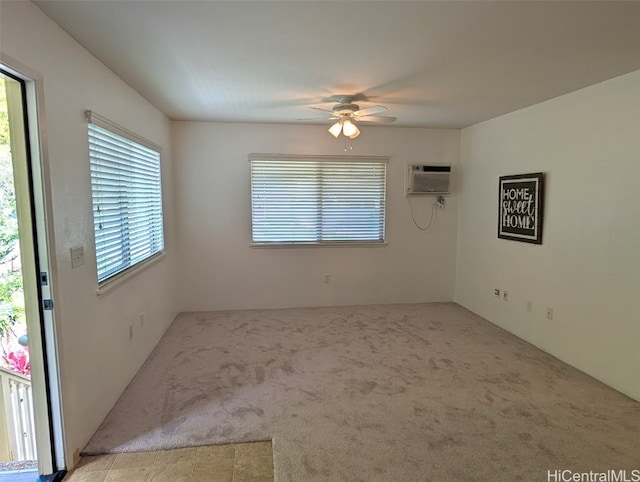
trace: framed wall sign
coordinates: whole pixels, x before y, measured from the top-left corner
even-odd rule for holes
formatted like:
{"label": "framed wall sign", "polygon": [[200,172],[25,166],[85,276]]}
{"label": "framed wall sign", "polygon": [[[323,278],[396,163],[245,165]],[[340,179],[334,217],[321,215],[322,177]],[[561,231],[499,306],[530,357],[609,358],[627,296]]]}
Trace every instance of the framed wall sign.
{"label": "framed wall sign", "polygon": [[543,172],[519,175],[503,176],[499,178],[498,238],[506,239],[538,244],[542,244],[543,201],[544,187]]}

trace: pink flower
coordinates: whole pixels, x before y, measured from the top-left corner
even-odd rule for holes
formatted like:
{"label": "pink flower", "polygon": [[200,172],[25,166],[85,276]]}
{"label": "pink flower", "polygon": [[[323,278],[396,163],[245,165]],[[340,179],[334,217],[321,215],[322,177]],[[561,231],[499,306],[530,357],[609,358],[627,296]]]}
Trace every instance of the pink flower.
{"label": "pink flower", "polygon": [[5,362],[10,370],[17,373],[24,375],[30,375],[30,363],[28,355],[25,350],[19,350],[15,351],[11,351],[6,355],[1,356]]}

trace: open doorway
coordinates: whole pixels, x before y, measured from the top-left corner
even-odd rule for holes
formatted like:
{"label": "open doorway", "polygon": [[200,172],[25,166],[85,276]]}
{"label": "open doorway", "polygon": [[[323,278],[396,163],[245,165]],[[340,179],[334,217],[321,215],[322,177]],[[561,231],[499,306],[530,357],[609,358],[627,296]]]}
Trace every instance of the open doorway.
{"label": "open doorway", "polygon": [[32,163],[33,142],[29,135],[27,92],[27,82],[2,67],[0,71],[0,482],[9,481],[61,480],[63,475],[57,468],[64,468],[64,460],[55,450],[61,446],[61,431],[59,408],[57,401],[57,383],[51,383],[51,374],[57,375],[57,364],[55,357],[47,356],[47,339],[51,340],[53,302],[50,295],[50,278],[47,268],[47,252],[41,182],[38,163]]}
{"label": "open doorway", "polygon": [[9,473],[21,472],[27,470],[37,470],[37,451],[35,443],[35,432],[27,326],[25,313],[24,284],[22,272],[22,260],[20,252],[20,233],[17,210],[12,150],[12,138],[9,120],[7,92],[11,90],[11,83],[16,81],[2,74],[0,78],[0,390],[0,472]]}

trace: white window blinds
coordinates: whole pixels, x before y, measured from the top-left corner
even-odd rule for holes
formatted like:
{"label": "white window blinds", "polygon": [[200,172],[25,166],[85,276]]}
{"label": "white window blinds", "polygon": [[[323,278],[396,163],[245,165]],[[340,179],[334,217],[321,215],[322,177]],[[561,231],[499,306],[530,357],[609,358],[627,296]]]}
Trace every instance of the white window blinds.
{"label": "white window blinds", "polygon": [[294,158],[260,155],[251,155],[252,244],[256,245],[384,243],[385,221],[386,158],[342,158],[318,156]]}
{"label": "white window blinds", "polygon": [[92,113],[87,111],[92,195],[96,249],[98,281],[102,282],[163,251],[163,223],[161,181],[160,148]]}

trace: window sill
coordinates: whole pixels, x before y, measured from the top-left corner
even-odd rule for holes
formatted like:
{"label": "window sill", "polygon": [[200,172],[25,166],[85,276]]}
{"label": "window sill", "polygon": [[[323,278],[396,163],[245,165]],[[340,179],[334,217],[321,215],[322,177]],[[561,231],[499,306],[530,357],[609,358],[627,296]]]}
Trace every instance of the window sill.
{"label": "window sill", "polygon": [[110,278],[99,284],[96,293],[99,298],[107,294],[123,284],[130,279],[136,276],[150,266],[162,260],[166,255],[164,250],[126,270]]}
{"label": "window sill", "polygon": [[250,244],[250,248],[322,248],[326,247],[333,248],[337,247],[346,248],[364,248],[362,247],[370,248],[385,247],[389,244],[386,242],[328,242],[324,243],[283,243],[261,244]]}

